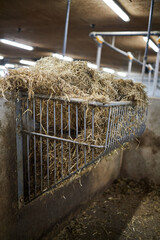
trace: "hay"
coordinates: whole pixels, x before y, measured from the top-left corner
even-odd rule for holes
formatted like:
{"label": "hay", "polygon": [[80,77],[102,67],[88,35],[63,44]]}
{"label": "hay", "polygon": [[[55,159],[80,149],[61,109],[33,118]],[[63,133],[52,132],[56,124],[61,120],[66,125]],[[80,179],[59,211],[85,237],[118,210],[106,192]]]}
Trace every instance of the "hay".
{"label": "hay", "polygon": [[[0,78],[0,95],[7,99],[18,96],[19,92],[27,92],[29,100],[29,110],[24,100],[22,108],[24,123],[27,114],[29,115],[29,119],[33,119],[33,99],[35,94],[44,94],[53,97],[62,97],[67,100],[71,98],[77,98],[85,100],[85,103],[83,104],[78,104],[78,136],[76,139],[76,108],[74,104],[71,104],[71,136],[68,135],[68,107],[67,102],[63,107],[63,137],[66,138],[97,145],[104,145],[106,136],[107,124],[107,120],[109,112],[108,108],[104,108],[96,107],[94,117],[95,121],[94,130],[94,139],[92,139],[92,107],[87,105],[87,102],[92,100],[107,103],[113,101],[132,101],[135,105],[134,109],[129,106],[120,123],[118,118],[113,120],[117,125],[116,134],[113,128],[110,133],[114,138],[114,134],[120,137],[125,121],[130,123],[124,131],[128,132],[132,131],[134,119],[134,127],[137,127],[144,121],[143,116],[136,121],[134,114],[138,114],[139,106],[145,108],[148,103],[148,99],[144,89],[144,85],[128,80],[118,79],[113,75],[99,72],[88,67],[86,62],[81,61],[65,62],[52,57],[47,57],[39,60],[34,67],[27,68],[21,68],[14,70],[9,70],[9,74],[3,78]],[[56,140],[56,152],[54,148],[54,140],[48,140],[49,152],[49,167],[50,177],[49,175],[50,186],[54,185],[64,177],[77,170],[77,148],[75,144],[70,144],[71,153],[70,166],[69,165],[69,143],[63,143],[63,168],[62,170],[61,149],[61,142]],[[44,192],[47,187],[47,141],[43,138],[36,137],[36,155],[37,161],[36,165],[37,193],[41,191],[41,186]],[[47,114],[46,109],[48,103],[49,115],[49,126],[48,135],[54,135],[53,122],[53,115],[54,117],[53,106],[54,102],[49,99],[42,101],[42,113],[40,117],[40,100],[36,98],[35,113],[36,123],[38,126],[37,131],[38,133],[41,124],[43,134],[47,134],[46,118]],[[31,195],[34,195],[35,182],[34,175],[35,168],[34,159],[34,139],[30,136],[30,156],[29,156],[31,175]],[[61,138],[61,122],[60,115],[61,113],[60,102],[56,100],[56,136]],[[84,166],[84,146],[78,146],[78,168]],[[86,162],[89,163],[92,159],[92,148],[86,147]],[[42,143],[43,166],[43,187],[41,184],[41,168],[40,157],[41,159],[40,148]],[[86,123],[87,127],[86,138],[84,141],[84,104],[86,107]],[[103,150],[95,149],[94,154],[95,157],[99,156]],[[114,110],[118,116],[118,108]],[[24,139],[24,145],[26,149],[26,140]],[[56,176],[54,175],[56,168]]]}

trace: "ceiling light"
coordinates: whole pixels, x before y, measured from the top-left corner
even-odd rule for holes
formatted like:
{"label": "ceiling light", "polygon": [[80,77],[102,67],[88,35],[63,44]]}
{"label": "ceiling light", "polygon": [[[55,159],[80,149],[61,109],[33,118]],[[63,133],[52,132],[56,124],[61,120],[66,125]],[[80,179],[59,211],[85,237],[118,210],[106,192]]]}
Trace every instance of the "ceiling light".
{"label": "ceiling light", "polygon": [[112,0],[102,0],[118,15],[122,20],[126,21],[124,22],[129,22],[130,20],[129,16]]}
{"label": "ceiling light", "polygon": [[52,56],[65,61],[73,61],[73,58],[67,56],[63,56],[63,55],[57,53],[53,53]]}
{"label": "ceiling light", "polygon": [[4,57],[0,55],[0,60],[3,60],[4,58]]}
{"label": "ceiling light", "polygon": [[13,41],[12,41],[5,39],[0,39],[0,40],[2,43],[10,45],[16,47],[31,51],[34,49],[33,47],[23,44]]}
{"label": "ceiling light", "polygon": [[105,72],[113,74],[115,71],[115,70],[108,68],[103,68],[102,70]]}
{"label": "ceiling light", "polygon": [[[149,46],[156,52],[160,51],[159,50],[155,43],[150,39],[149,42]],[[147,41],[147,37],[143,37],[143,39],[146,43]]]}
{"label": "ceiling light", "polygon": [[126,77],[128,75],[124,72],[117,72],[118,75],[122,77]]}
{"label": "ceiling light", "polygon": [[5,64],[5,67],[8,68],[15,68],[15,65],[13,64]]}
{"label": "ceiling light", "polygon": [[97,69],[97,65],[93,64],[88,62],[87,65],[88,67],[93,69]]}
{"label": "ceiling light", "polygon": [[33,66],[37,63],[36,62],[25,60],[20,60],[19,62],[22,64],[27,65]]}

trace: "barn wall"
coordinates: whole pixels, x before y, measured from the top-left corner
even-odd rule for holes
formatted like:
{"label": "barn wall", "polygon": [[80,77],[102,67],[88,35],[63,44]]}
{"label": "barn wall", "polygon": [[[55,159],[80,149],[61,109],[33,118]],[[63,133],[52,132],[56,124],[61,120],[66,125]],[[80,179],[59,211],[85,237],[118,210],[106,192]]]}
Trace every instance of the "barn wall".
{"label": "barn wall", "polygon": [[124,151],[122,168],[121,171],[121,176],[126,177],[133,179],[146,179],[153,182],[157,184],[160,184],[160,98],[150,98],[150,104],[148,109],[147,128],[140,140],[140,142],[135,142],[131,145],[129,150]]}
{"label": "barn wall", "polygon": [[16,155],[15,125],[14,104],[0,99],[0,173],[0,240],[20,239],[27,240],[37,239],[46,231],[58,221],[66,216],[76,209],[81,204],[85,202],[93,196],[98,191],[99,191],[108,185],[109,186],[113,180],[117,178],[120,172],[122,157],[120,151],[108,157],[103,158],[103,159],[96,168],[94,168],[88,173],[82,176],[81,181],[74,180],[63,187],[59,188],[55,192],[51,191],[36,199],[27,205],[20,208],[18,208],[17,199],[17,188]]}

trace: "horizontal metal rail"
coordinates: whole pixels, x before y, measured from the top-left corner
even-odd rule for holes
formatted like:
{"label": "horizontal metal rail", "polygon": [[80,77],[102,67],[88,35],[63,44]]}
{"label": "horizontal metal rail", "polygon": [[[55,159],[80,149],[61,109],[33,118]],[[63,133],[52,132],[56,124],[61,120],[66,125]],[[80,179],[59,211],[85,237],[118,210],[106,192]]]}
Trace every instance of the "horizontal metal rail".
{"label": "horizontal metal rail", "polygon": [[[146,31],[117,31],[113,32],[92,32],[88,35],[91,37],[100,36],[147,36],[148,32]],[[160,36],[160,31],[151,31],[150,34],[152,36]]]}
{"label": "horizontal metal rail", "polygon": [[[72,98],[68,98],[70,99],[63,97],[55,97],[57,96],[53,97],[48,95],[36,94],[35,93],[34,97],[37,98],[49,100],[54,100],[67,102],[72,103],[82,103],[86,104],[85,103],[90,106],[102,107],[119,106],[125,106],[129,105],[127,106],[134,104],[130,101],[123,101],[115,102],[103,103],[96,101],[90,101],[82,99]],[[25,97],[29,95],[27,94],[22,92],[21,94],[22,98],[23,96]]]}

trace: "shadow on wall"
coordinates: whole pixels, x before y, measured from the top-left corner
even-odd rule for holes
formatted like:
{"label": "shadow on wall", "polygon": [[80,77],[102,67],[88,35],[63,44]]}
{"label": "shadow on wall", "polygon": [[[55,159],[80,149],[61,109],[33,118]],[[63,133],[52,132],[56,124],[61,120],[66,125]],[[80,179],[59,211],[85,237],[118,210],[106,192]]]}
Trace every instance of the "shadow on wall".
{"label": "shadow on wall", "polygon": [[144,178],[156,184],[160,184],[160,170],[159,172],[160,166],[160,136],[156,136],[156,134],[152,131],[148,129],[147,128],[145,132],[143,135],[140,140],[140,143],[136,142],[135,142],[131,145],[130,149],[124,151],[123,164],[122,162],[121,176],[126,177],[133,179],[139,180],[140,179],[144,179]]}

